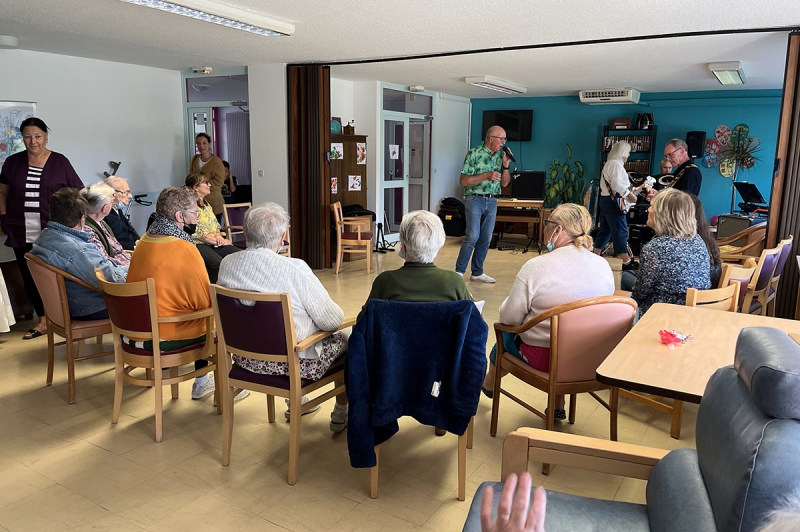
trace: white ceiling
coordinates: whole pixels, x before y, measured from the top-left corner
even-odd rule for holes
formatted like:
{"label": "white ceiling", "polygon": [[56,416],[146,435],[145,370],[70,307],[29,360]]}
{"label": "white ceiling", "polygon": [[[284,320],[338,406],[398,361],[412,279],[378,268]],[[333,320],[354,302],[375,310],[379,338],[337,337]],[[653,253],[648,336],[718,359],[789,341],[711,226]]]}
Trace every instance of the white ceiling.
{"label": "white ceiling", "polygon": [[[113,0],[0,0],[0,34],[16,35],[24,49],[180,70],[199,65],[223,67],[261,63],[334,62],[503,47],[575,42],[634,36],[781,27],[800,27],[800,2],[796,0],[581,0],[506,0],[502,2],[467,0],[408,0],[401,2],[350,0],[239,0],[228,3],[296,24],[296,33],[292,37],[267,38]],[[355,80],[379,80],[405,85],[423,85],[428,89],[469,97],[495,97],[501,94],[465,85],[462,80],[467,75],[493,75],[529,87],[528,95],[566,95],[582,88],[634,87],[644,92],[722,89],[705,66],[710,61],[743,60],[750,89],[781,88],[785,60],[786,32],[703,36],[464,55],[443,58],[332,67],[334,77]]]}

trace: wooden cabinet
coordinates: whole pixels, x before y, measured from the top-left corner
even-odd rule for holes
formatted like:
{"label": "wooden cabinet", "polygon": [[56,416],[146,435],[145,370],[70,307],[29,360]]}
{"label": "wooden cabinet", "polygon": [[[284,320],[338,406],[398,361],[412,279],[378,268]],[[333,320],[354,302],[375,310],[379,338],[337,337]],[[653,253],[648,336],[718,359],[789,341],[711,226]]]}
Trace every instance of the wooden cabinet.
{"label": "wooden cabinet", "polygon": [[[338,135],[330,134],[331,152],[330,166],[331,186],[330,203],[341,202],[342,206],[357,204],[367,207],[367,177],[366,173],[367,167],[366,161],[369,154],[367,147],[367,136],[359,135]],[[356,176],[360,184],[360,190],[350,190],[351,176]],[[334,152],[333,146],[341,146],[342,153]],[[333,179],[336,179],[336,193],[333,192]]]}
{"label": "wooden cabinet", "polygon": [[661,157],[657,157],[656,134],[658,128],[654,125],[651,129],[642,130],[624,129],[613,129],[608,126],[604,126],[601,150],[601,168],[607,159],[608,153],[615,142],[626,141],[631,144],[631,153],[625,165],[626,170],[648,175],[654,175],[654,169],[657,170]]}

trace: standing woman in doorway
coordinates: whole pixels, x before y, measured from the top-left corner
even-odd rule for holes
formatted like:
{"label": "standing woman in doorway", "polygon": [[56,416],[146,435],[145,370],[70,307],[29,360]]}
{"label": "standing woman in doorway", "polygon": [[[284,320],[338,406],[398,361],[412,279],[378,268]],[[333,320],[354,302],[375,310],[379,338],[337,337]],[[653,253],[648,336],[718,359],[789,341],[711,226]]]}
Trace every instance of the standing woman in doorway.
{"label": "standing woman in doorway", "polygon": [[213,212],[217,219],[218,223],[222,224],[223,205],[224,201],[221,192],[222,187],[225,181],[225,177],[226,171],[221,159],[211,152],[211,137],[206,133],[200,133],[196,135],[195,142],[198,153],[192,158],[190,166],[190,172],[194,172],[202,169],[203,173],[206,175],[211,186],[211,193],[204,199],[212,208]]}
{"label": "standing woman in doorway", "polygon": [[83,189],[83,183],[66,157],[47,148],[49,128],[40,118],[31,117],[21,122],[20,129],[26,150],[10,156],[5,161],[0,172],[0,227],[7,236],[5,245],[13,248],[22,277],[27,296],[39,319],[38,323],[23,336],[25,340],[39,337],[47,330],[43,303],[29,270],[24,255],[32,250],[32,245],[50,219],[49,201],[54,192],[64,187]]}

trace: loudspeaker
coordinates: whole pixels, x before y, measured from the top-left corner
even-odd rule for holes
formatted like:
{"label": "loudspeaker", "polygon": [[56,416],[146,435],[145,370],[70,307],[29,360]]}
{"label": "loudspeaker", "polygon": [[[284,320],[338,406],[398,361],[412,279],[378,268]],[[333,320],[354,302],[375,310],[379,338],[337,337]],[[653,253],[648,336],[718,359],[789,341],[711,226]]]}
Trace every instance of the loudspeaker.
{"label": "loudspeaker", "polygon": [[[718,216],[717,229],[717,239],[728,237],[733,235],[748,228],[752,225],[753,220],[747,216],[734,215],[730,214]],[[745,239],[742,239],[730,244],[736,246],[741,246],[745,244]]]}
{"label": "loudspeaker", "polygon": [[703,157],[704,151],[704,146],[706,135],[705,131],[688,131],[686,137],[686,141],[688,148],[688,156],[693,159],[696,158]]}

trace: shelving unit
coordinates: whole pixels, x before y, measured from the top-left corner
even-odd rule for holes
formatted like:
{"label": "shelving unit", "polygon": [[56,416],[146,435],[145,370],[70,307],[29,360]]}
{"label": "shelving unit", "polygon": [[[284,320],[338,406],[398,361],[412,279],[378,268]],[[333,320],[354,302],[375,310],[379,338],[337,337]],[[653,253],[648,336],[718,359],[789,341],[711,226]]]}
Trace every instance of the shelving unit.
{"label": "shelving unit", "polygon": [[656,166],[656,142],[657,126],[653,125],[651,129],[642,130],[626,129],[613,129],[609,126],[604,126],[601,147],[601,169],[607,159],[608,153],[615,142],[626,141],[630,143],[632,147],[631,155],[625,165],[626,170],[649,175],[653,175],[653,170]]}

